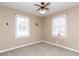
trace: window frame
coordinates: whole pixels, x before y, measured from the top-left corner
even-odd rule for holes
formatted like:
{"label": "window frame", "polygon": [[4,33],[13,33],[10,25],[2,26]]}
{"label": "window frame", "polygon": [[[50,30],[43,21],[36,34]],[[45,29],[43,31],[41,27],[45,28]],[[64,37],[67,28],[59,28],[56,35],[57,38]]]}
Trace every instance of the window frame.
{"label": "window frame", "polygon": [[[30,17],[29,16],[25,16],[17,14],[15,16],[15,38],[19,39],[20,38],[30,37]],[[25,19],[26,18],[29,23],[27,24],[28,26],[28,31],[27,29],[28,35],[22,35],[23,36],[19,35],[18,37],[17,32],[17,17],[20,17]],[[23,33],[25,34],[25,32]],[[25,20],[24,19],[24,21],[25,21]]]}
{"label": "window frame", "polygon": [[[67,39],[67,24],[68,14],[63,14],[61,15],[52,17],[52,36],[58,38]],[[65,16],[66,17],[66,21],[65,30],[65,36],[62,36],[54,35],[54,28],[59,27],[59,26],[55,26],[54,23],[55,18],[54,20],[54,18],[58,17],[62,17]],[[60,26],[61,27],[63,28],[63,26]]]}

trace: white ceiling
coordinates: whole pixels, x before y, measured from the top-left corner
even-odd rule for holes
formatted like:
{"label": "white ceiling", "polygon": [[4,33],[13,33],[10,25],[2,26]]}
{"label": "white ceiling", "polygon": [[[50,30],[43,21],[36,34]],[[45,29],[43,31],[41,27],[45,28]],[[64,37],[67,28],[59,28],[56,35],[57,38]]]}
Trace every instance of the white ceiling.
{"label": "white ceiling", "polygon": [[39,8],[33,4],[39,4],[41,2],[0,2],[0,6],[1,5],[11,8],[19,10],[25,12],[36,15],[37,16],[38,16],[42,17],[47,16],[54,13],[65,9],[79,5],[79,3],[77,2],[51,2],[51,4],[49,6],[49,11],[48,9],[47,13],[43,14],[43,15],[39,13],[40,12],[35,9]]}

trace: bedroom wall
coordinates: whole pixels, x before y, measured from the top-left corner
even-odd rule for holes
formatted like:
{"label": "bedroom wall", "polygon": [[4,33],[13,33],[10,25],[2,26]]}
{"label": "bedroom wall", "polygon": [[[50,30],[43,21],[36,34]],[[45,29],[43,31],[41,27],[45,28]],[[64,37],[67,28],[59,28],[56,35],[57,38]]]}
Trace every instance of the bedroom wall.
{"label": "bedroom wall", "polygon": [[[11,9],[6,7],[0,6],[0,51],[3,50],[19,46],[35,42],[43,40],[53,43],[57,44],[56,43],[56,41],[59,41],[59,45],[71,48],[78,50],[79,50],[79,32],[78,34],[79,30],[79,25],[78,27],[79,23],[79,6],[73,8],[69,8],[69,9],[58,12],[52,15],[51,15],[41,18],[34,15],[23,12],[16,10]],[[67,33],[68,31],[67,35],[67,39],[58,39],[53,37],[52,34],[52,29],[53,31],[52,26],[52,17],[57,16],[63,14],[65,14],[66,13],[68,14],[67,25],[67,31],[68,29]],[[30,18],[30,37],[26,38],[28,37],[25,38],[17,39],[15,37],[15,15],[17,14],[23,15],[25,16],[29,16]],[[5,23],[8,22],[9,24],[9,26],[6,26]],[[35,26],[35,24],[37,21],[39,25],[37,26]]]}
{"label": "bedroom wall", "polygon": [[[46,16],[48,17],[43,18],[43,27],[44,31],[43,29],[44,35],[44,40],[49,42],[57,44],[56,43],[58,40],[59,44],[58,45],[64,46],[69,48],[73,48],[74,49],[79,50],[79,6],[71,8],[69,8],[69,9],[58,12],[52,15]],[[63,14],[64,14],[67,13],[68,14],[67,23],[67,39],[58,39],[52,36],[52,29],[53,31],[52,26],[52,17],[57,16]]]}
{"label": "bedroom wall", "polygon": [[[34,15],[23,12],[16,10],[11,9],[6,7],[0,6],[0,51],[3,50],[15,47],[27,44],[39,41],[43,40],[42,39],[42,21],[40,17],[34,16]],[[17,39],[15,37],[15,18],[16,14],[24,15],[25,16],[29,16],[30,18],[30,37],[21,38]],[[7,26],[6,26],[5,22],[6,24],[8,21],[9,25]],[[35,25],[36,21],[39,25],[37,26]]]}

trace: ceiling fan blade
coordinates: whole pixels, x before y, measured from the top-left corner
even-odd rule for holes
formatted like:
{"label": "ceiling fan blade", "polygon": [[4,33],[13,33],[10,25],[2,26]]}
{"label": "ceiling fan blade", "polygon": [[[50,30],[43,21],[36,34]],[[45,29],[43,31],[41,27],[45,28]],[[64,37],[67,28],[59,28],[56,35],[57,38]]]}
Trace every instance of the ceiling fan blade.
{"label": "ceiling fan blade", "polygon": [[49,1],[48,3],[43,6],[45,7],[51,3]]}
{"label": "ceiling fan blade", "polygon": [[36,4],[33,5],[41,7],[40,5]]}
{"label": "ceiling fan blade", "polygon": [[43,9],[49,10],[49,8],[45,8]]}
{"label": "ceiling fan blade", "polygon": [[36,9],[38,10],[42,9],[40,8]]}

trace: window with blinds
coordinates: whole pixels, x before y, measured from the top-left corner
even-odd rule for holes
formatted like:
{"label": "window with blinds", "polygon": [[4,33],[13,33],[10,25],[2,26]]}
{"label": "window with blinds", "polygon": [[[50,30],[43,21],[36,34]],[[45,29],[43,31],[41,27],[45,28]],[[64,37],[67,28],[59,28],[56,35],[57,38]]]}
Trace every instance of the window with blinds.
{"label": "window with blinds", "polygon": [[30,35],[30,21],[28,17],[19,15],[16,15],[16,38],[20,38],[27,37]]}
{"label": "window with blinds", "polygon": [[53,36],[66,38],[67,36],[67,15],[60,15],[62,16],[57,16],[52,19],[52,23],[53,21],[52,25],[53,27],[52,26],[53,29],[52,33],[53,31]]}

